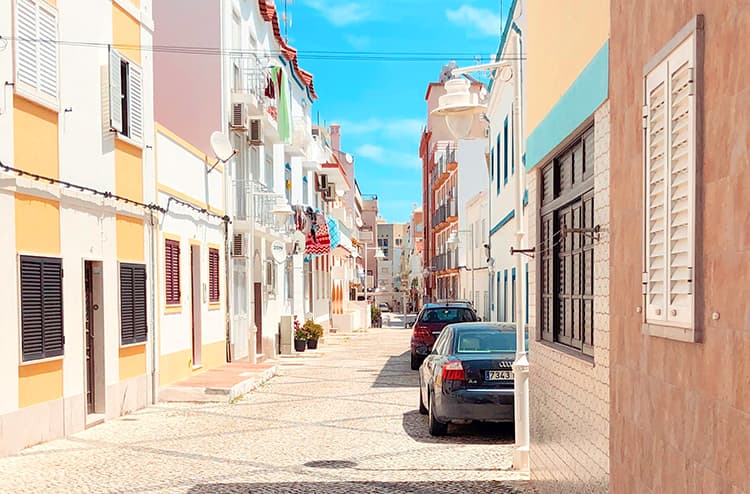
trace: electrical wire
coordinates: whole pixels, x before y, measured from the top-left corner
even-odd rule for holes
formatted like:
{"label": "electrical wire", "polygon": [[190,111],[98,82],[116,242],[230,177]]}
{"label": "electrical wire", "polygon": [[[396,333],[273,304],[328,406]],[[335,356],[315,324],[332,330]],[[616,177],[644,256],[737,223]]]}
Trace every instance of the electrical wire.
{"label": "electrical wire", "polygon": [[[210,47],[167,45],[140,45],[78,41],[58,40],[9,36],[0,35],[0,40],[6,40],[33,43],[51,43],[59,46],[101,48],[113,48],[123,51],[141,51],[159,53],[229,57],[234,58],[265,56],[281,56],[288,55],[289,51],[277,50],[235,50]],[[476,62],[476,53],[434,52],[365,51],[302,50],[293,50],[298,58],[307,60],[342,61],[378,61],[409,62],[426,62],[451,60]],[[525,54],[511,54],[500,59],[506,61],[526,60]]]}
{"label": "electrical wire", "polygon": [[[73,188],[83,192],[87,192],[99,196],[116,200],[152,211],[157,211],[163,213],[168,212],[168,208],[164,208],[154,203],[147,204],[107,191],[102,191],[86,186],[30,172],[9,166],[0,161],[0,169],[5,171],[14,173],[19,176],[23,176],[31,178],[37,181],[45,181],[51,184],[61,185],[67,188]],[[200,213],[219,219],[226,222],[230,221],[229,216],[222,216],[211,212],[205,209],[197,207],[185,201],[170,196],[168,203],[172,201]]]}

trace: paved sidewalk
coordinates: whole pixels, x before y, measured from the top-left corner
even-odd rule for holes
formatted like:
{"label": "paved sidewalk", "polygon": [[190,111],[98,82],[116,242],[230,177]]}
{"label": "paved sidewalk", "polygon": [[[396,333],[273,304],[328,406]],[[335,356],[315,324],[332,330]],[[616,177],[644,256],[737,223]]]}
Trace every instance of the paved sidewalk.
{"label": "paved sidewalk", "polygon": [[246,361],[236,361],[191,377],[162,389],[159,394],[159,400],[163,402],[187,402],[232,401],[256,389],[274,376],[277,372],[277,367],[269,363],[253,364]]}
{"label": "paved sidewalk", "polygon": [[70,493],[87,492],[126,493],[241,493],[300,494],[439,493],[451,494],[522,493],[531,492],[524,475],[511,470],[513,427],[475,426],[451,427],[449,437],[433,438],[428,434],[426,420],[417,410],[417,374],[409,369],[408,353],[409,329],[383,328],[356,335],[331,335],[316,353],[306,353],[299,357],[278,359],[279,375],[234,403],[164,403],[79,433],[69,438],[34,447],[12,457],[0,458],[0,493]]}

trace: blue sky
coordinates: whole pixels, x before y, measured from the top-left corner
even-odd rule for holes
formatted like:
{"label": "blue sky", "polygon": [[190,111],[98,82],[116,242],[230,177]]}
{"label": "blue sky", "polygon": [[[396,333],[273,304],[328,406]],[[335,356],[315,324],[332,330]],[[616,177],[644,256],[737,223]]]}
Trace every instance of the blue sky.
{"label": "blue sky", "polygon": [[[391,222],[407,221],[413,204],[421,204],[421,166],[418,154],[419,140],[426,118],[425,94],[428,83],[437,79],[443,64],[451,60],[447,55],[444,60],[409,62],[400,61],[322,60],[306,59],[304,51],[456,53],[456,57],[481,57],[484,63],[496,52],[501,30],[501,2],[506,12],[511,0],[297,0],[289,6],[292,20],[289,36],[290,44],[300,51],[300,67],[313,73],[315,87],[320,99],[313,106],[314,121],[319,111],[321,124],[340,123],[342,127],[342,148],[355,156],[357,178],[363,193],[378,195],[381,215]],[[283,12],[284,0],[276,0],[278,10]],[[459,65],[474,64],[464,59]]]}

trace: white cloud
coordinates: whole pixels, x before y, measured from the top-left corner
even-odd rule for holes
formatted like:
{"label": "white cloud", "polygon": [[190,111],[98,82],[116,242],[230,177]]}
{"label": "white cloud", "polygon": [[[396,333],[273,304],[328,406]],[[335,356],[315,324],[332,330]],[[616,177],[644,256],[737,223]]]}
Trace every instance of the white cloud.
{"label": "white cloud", "polygon": [[358,35],[346,34],[344,37],[351,46],[357,50],[365,50],[371,46],[372,40],[370,37],[363,35]]}
{"label": "white cloud", "polygon": [[339,1],[325,0],[306,0],[306,4],[315,10],[332,24],[336,26],[344,26],[364,21],[370,18],[372,14],[370,7],[362,3],[338,0]]}
{"label": "white cloud", "polygon": [[366,158],[389,167],[416,170],[421,167],[421,161],[416,151],[411,153],[372,144],[363,144],[355,149],[356,157]]}
{"label": "white cloud", "polygon": [[478,8],[467,5],[463,5],[456,9],[450,9],[446,10],[446,17],[453,23],[468,29],[472,33],[487,36],[499,36],[501,29],[501,19],[499,14],[487,9]]}
{"label": "white cloud", "polygon": [[422,120],[413,118],[392,118],[388,119],[376,118],[369,118],[369,119],[357,122],[351,122],[345,121],[341,122],[342,134],[358,135],[369,134],[378,135],[392,139],[402,139],[411,141],[418,140],[426,123]]}

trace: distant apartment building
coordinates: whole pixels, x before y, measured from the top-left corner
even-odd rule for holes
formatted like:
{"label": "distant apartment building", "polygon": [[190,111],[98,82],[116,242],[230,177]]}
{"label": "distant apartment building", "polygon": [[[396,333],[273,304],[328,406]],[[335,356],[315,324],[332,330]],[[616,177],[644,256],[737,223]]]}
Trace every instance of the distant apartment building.
{"label": "distant apartment building", "polygon": [[[486,124],[482,119],[476,118],[469,133],[465,139],[456,140],[447,127],[444,117],[429,114],[438,106],[438,98],[445,93],[444,83],[451,77],[450,71],[455,64],[443,67],[439,81],[429,83],[425,97],[427,104],[427,124],[422,134],[419,151],[422,162],[423,188],[423,204],[425,231],[424,268],[429,273],[425,281],[426,296],[430,301],[457,297],[460,293],[460,272],[457,247],[447,244],[451,234],[458,229],[460,210],[464,211],[468,200],[477,193],[487,188],[487,167],[485,155],[487,147]],[[485,87],[477,81],[470,84],[470,91],[478,95]]]}
{"label": "distant apartment building", "polygon": [[[590,492],[605,493],[609,491],[610,453],[610,367],[609,284],[609,138],[609,3],[597,0],[572,3],[531,0],[514,3],[505,33],[514,47],[523,45],[526,56],[525,71],[514,71],[513,80],[525,86],[523,128],[525,140],[521,162],[525,162],[528,195],[526,248],[533,249],[534,261],[529,263],[529,322],[530,461],[531,477],[540,492]],[[506,175],[505,147],[501,137],[501,167],[494,172],[502,201]],[[569,38],[568,25],[559,19],[572,19],[588,28]],[[642,492],[629,483],[627,492]],[[516,173],[520,172],[520,163],[515,160]]]}
{"label": "distant apartment building", "polygon": [[745,44],[750,28],[747,3],[724,0],[668,1],[660,2],[611,0],[610,74],[611,232],[609,275],[611,333],[610,402],[611,493],[750,493],[750,267],[750,126],[750,93],[747,80],[750,60],[736,51]]}
{"label": "distant apartment building", "polygon": [[389,291],[401,290],[401,260],[404,249],[404,245],[406,232],[406,224],[400,223],[386,223],[378,225],[378,236],[377,245],[383,253],[384,258],[378,261],[378,268],[379,288]]}
{"label": "distant apartment building", "polygon": [[379,282],[378,275],[378,261],[376,258],[378,235],[378,197],[375,195],[361,194],[362,202],[362,219],[363,225],[360,229],[360,240],[362,244],[361,252],[364,258],[363,267],[365,285],[368,293],[377,288]]}

